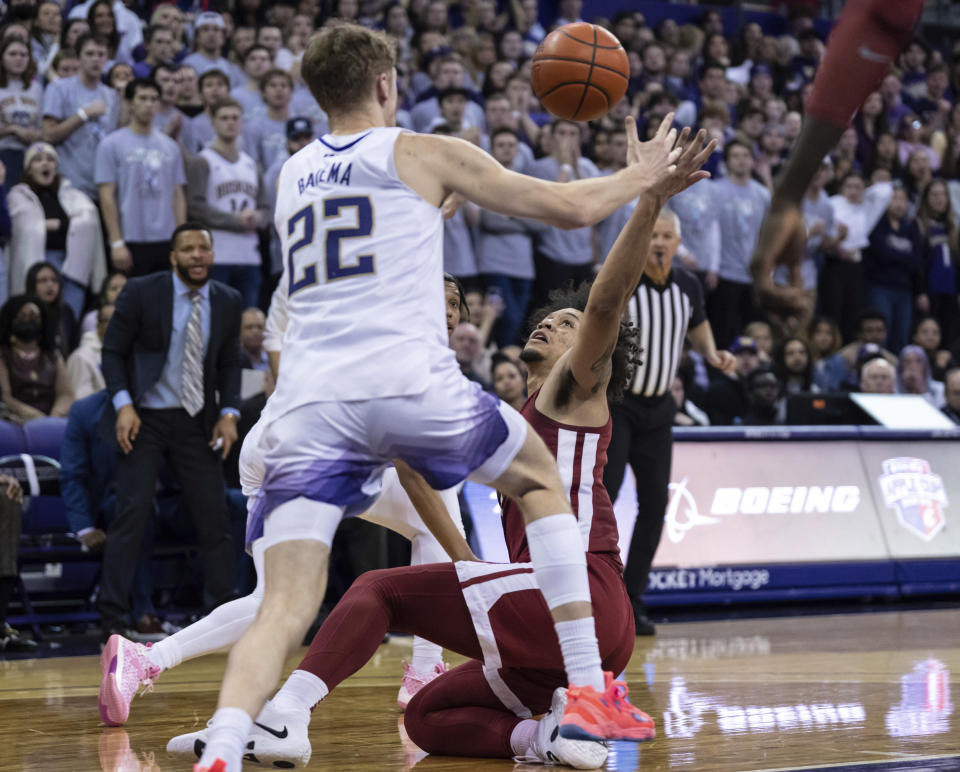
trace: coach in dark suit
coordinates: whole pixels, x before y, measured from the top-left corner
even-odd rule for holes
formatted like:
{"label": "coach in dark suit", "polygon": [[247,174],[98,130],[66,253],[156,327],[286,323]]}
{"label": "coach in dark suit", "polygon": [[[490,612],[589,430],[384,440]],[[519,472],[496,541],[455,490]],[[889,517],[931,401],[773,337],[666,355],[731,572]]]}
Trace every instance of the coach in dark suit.
{"label": "coach in dark suit", "polygon": [[165,455],[181,486],[184,503],[194,522],[205,569],[205,602],[210,608],[232,597],[235,553],[231,545],[221,463],[237,439],[236,423],[240,404],[240,363],[239,334],[242,305],[240,293],[209,278],[214,259],[212,236],[205,226],[189,223],[179,226],[172,235],[171,271],[129,280],[120,295],[103,343],[102,368],[114,411],[105,411],[106,428],[115,432],[120,449],[118,456],[116,517],[106,541],[101,584],[100,610],[105,635],[128,628],[129,598],[145,527],[153,512],[153,499],[159,465]]}

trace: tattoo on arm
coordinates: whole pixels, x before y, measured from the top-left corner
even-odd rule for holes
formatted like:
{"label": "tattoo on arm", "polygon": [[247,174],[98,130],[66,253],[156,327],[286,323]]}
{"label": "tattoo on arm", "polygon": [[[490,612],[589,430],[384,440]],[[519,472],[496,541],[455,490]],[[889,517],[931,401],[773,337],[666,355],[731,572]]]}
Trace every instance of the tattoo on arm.
{"label": "tattoo on arm", "polygon": [[592,389],[593,394],[597,392],[605,385],[603,374],[609,371],[611,358],[616,344],[612,343],[606,349],[594,362],[591,366],[591,372],[597,375],[597,380]]}

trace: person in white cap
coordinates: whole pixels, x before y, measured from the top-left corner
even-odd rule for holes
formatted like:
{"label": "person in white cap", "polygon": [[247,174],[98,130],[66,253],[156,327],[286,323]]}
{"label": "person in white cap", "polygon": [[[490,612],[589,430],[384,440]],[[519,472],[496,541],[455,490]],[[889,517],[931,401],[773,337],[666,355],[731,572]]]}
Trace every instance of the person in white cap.
{"label": "person in white cap", "polygon": [[243,85],[242,81],[234,81],[234,69],[230,62],[222,56],[226,26],[222,16],[215,12],[203,12],[197,16],[194,26],[195,34],[195,51],[184,59],[184,63],[193,67],[200,76],[208,70],[217,69],[231,76],[231,87],[237,87]]}

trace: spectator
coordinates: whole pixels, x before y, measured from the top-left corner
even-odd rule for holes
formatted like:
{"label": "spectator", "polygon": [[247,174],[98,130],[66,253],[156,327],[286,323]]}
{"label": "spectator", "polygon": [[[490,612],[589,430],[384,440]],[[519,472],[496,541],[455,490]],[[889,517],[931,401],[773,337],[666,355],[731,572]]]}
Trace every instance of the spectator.
{"label": "spectator", "polygon": [[24,154],[27,147],[41,138],[43,88],[39,81],[35,80],[36,66],[28,46],[17,38],[8,38],[0,42],[0,160],[6,169],[6,177],[3,187],[6,192],[21,178],[24,166]]}
{"label": "spectator", "polygon": [[906,346],[901,350],[897,370],[899,393],[920,395],[934,407],[943,408],[945,404],[944,384],[933,380],[931,373],[930,365],[925,352],[920,346],[911,344]]}
{"label": "spectator", "polygon": [[493,390],[500,399],[518,411],[522,409],[527,400],[525,375],[517,361],[501,355],[495,355],[492,368]]}
{"label": "spectator", "polygon": [[107,304],[114,305],[127,280],[126,274],[114,270],[102,282],[99,290],[96,307],[87,313],[83,318],[81,325],[81,335],[97,329],[99,322],[98,309]]}
{"label": "spectator", "polygon": [[921,294],[917,297],[917,309],[937,319],[947,341],[953,341],[960,336],[960,273],[957,269],[957,257],[960,241],[956,219],[951,207],[948,188],[943,180],[936,179],[929,183],[923,190],[917,215],[917,221],[922,239],[921,253],[923,257],[923,278],[920,283]]}
{"label": "spectator", "polygon": [[152,126],[158,105],[159,88],[150,81],[136,80],[129,83],[124,94],[131,105],[131,124],[108,135],[97,149],[95,178],[99,187],[104,220],[110,241],[111,259],[114,267],[137,277],[169,268],[169,243],[166,235],[186,219],[185,176],[183,159],[175,142]]}
{"label": "spectator", "polygon": [[[454,87],[461,88],[467,86],[464,68],[460,57],[455,54],[448,54],[437,61],[432,87],[419,96],[419,100],[410,113],[415,131],[424,131],[440,114],[438,94],[446,88]],[[483,111],[479,104],[472,98],[465,107],[465,118],[472,125],[484,127]]]}
{"label": "spectator", "polygon": [[935,318],[927,316],[916,320],[914,332],[911,338],[911,342],[923,348],[928,358],[933,378],[943,382],[946,371],[956,366],[951,351],[941,348],[942,338],[940,325]]}
{"label": "spectator", "polygon": [[831,391],[845,386],[850,387],[854,385],[858,376],[858,361],[864,346],[877,346],[877,352],[896,367],[897,361],[896,356],[884,348],[887,340],[887,328],[885,315],[875,309],[865,308],[860,313],[857,320],[856,335],[855,339],[835,353],[827,364],[827,369],[839,379],[831,384]]}
{"label": "spectator", "polygon": [[[491,290],[496,288],[503,300],[504,308],[495,332],[495,338],[499,347],[517,343],[526,315],[534,273],[533,240],[536,235],[545,231],[547,227],[536,221],[508,217],[486,210],[481,210],[477,232],[477,263],[485,285]],[[502,127],[491,135],[491,154],[506,168],[511,169],[518,153],[518,141],[515,131]]]}
{"label": "spectator", "polygon": [[942,409],[945,415],[960,426],[960,368],[953,368],[947,372],[944,379],[945,385],[945,396],[946,406]]}
{"label": "spectator", "polygon": [[246,149],[262,169],[267,169],[283,154],[285,147],[285,130],[287,121],[292,117],[290,105],[293,88],[293,82],[289,73],[278,69],[271,69],[262,77],[261,88],[266,111],[261,117],[252,119],[246,123],[244,138]]}
{"label": "spectator", "polygon": [[145,79],[151,77],[155,68],[161,64],[173,63],[173,50],[174,44],[173,33],[169,28],[157,25],[149,25],[143,33],[144,44],[146,49],[146,57],[133,65],[133,77]]}
{"label": "spectator", "polygon": [[215,136],[213,143],[199,152],[189,165],[188,204],[190,219],[210,228],[219,256],[213,268],[213,278],[240,291],[245,306],[254,306],[258,303],[262,278],[258,230],[271,222],[269,198],[255,160],[237,147],[243,128],[243,109],[237,100],[228,98],[215,105],[213,111],[213,125]]}
{"label": "spectator", "polygon": [[774,354],[772,362],[773,370],[782,387],[784,394],[819,392],[819,388],[814,381],[814,372],[811,351],[806,341],[802,338],[793,336],[787,338],[780,342]]}
{"label": "spectator", "polygon": [[114,311],[114,305],[110,303],[101,305],[97,312],[98,325],[95,331],[84,333],[78,347],[69,356],[66,363],[69,386],[75,400],[80,400],[106,388],[101,366],[102,343],[108,325]]}
{"label": "spectator", "polygon": [[769,426],[783,423],[783,411],[780,405],[781,385],[775,372],[768,365],[762,365],[747,374],[745,381],[747,400],[747,408],[739,423],[746,426]]}
{"label": "spectator", "polygon": [[241,364],[243,368],[261,371],[269,371],[269,364],[267,353],[264,348],[264,333],[266,321],[265,314],[259,308],[249,307],[242,313],[240,332],[241,354]]}
{"label": "spectator", "polygon": [[674,426],[710,426],[709,416],[686,396],[686,383],[679,370],[672,383],[670,391],[677,408],[673,421]]}
{"label": "spectator", "polygon": [[[171,54],[169,61],[182,63],[188,54],[187,39],[184,14],[177,5],[167,3],[156,6],[149,20],[149,25],[170,29],[172,37]],[[139,49],[135,48],[138,57],[147,55],[141,45]],[[122,28],[123,22],[121,17],[120,23]]]}
{"label": "spectator", "polygon": [[807,329],[813,368],[813,379],[821,391],[836,391],[848,371],[842,359],[836,359],[832,356],[839,350],[842,344],[842,337],[835,321],[827,317],[817,316],[812,319]]}
{"label": "spectator", "polygon": [[152,78],[159,92],[159,99],[152,126],[159,131],[176,140],[182,127],[184,115],[177,107],[176,102],[179,89],[178,78],[178,66],[161,62],[154,70]]}
{"label": "spectator", "polygon": [[117,125],[119,103],[112,89],[100,81],[106,60],[106,48],[103,41],[90,35],[83,35],[77,43],[81,69],[78,75],[51,83],[44,93],[43,139],[57,148],[59,159],[60,173],[82,192],[94,200],[99,196],[94,173],[98,146]]}
{"label": "spectator", "polygon": [[265,75],[273,66],[271,54],[263,45],[253,45],[244,53],[243,68],[245,76],[245,84],[231,90],[230,96],[242,105],[244,117],[248,120],[258,119],[266,114],[267,110],[262,91],[262,81]]}
{"label": "spectator", "polygon": [[718,273],[707,273],[707,311],[720,345],[724,345],[738,335],[745,325],[759,316],[753,297],[749,264],[760,226],[770,202],[770,192],[751,177],[754,164],[751,148],[742,142],[735,140],[724,145],[723,155],[727,171],[726,177],[711,183],[720,229],[720,242],[721,254]]}
{"label": "spectator", "polygon": [[878,183],[867,188],[863,176],[858,172],[851,172],[842,181],[840,194],[833,196],[830,200],[838,227],[844,226],[846,234],[825,261],[820,277],[820,304],[823,313],[837,320],[845,339],[852,336],[858,311],[861,307],[862,283],[862,250],[869,245],[870,234],[885,212],[893,194],[893,186],[889,183]]}
{"label": "spectator", "polygon": [[26,154],[26,167],[21,181],[10,189],[9,207],[12,224],[12,233],[8,253],[8,273],[11,294],[25,292],[27,272],[39,261],[45,261],[57,267],[64,275],[63,299],[76,319],[83,310],[86,288],[101,283],[105,270],[105,258],[99,215],[92,200],[59,174],[59,155],[52,145],[42,142],[31,145]]}
{"label": "spectator", "polygon": [[55,346],[64,357],[74,349],[77,336],[77,320],[71,308],[64,300],[63,277],[54,265],[48,262],[41,262],[33,265],[27,273],[25,288],[26,294],[38,298],[44,305]]}
{"label": "spectator", "polygon": [[63,23],[61,6],[57,0],[42,0],[37,6],[37,18],[31,29],[31,45],[33,58],[37,65],[37,74],[40,79],[45,78],[53,57],[59,48],[59,40]]}
{"label": "spectator", "polygon": [[875,357],[865,362],[861,369],[860,378],[860,389],[863,393],[876,394],[896,394],[896,380],[897,376],[895,366],[882,357]]}
{"label": "spectator", "polygon": [[770,364],[774,350],[774,340],[771,326],[767,322],[759,321],[755,321],[748,324],[744,329],[743,334],[753,339],[757,346],[759,359],[762,364]]}
{"label": "spectator", "polygon": [[[242,305],[239,293],[209,278],[214,259],[213,244],[208,230],[189,222],[176,228],[171,238],[173,271],[130,280],[120,296],[103,345],[103,372],[116,414],[115,432],[119,443],[117,513],[106,542],[100,597],[101,622],[105,636],[128,627],[129,599],[146,523],[150,520],[158,465],[166,455],[182,488],[185,506],[193,518],[205,565],[205,605],[214,606],[230,598],[234,582],[234,555],[230,540],[221,465],[235,441],[239,406],[240,366],[238,337]],[[105,412],[104,424],[111,420],[113,413]]]}
{"label": "spectator", "polygon": [[[118,28],[116,16],[109,0],[96,0],[88,7],[87,18],[91,33],[105,41],[107,48],[107,58],[111,61],[120,61],[133,64],[132,50],[126,35],[121,35]],[[140,22],[138,17],[137,22],[138,39],[132,45],[138,45],[142,40],[142,33],[139,32]]]}
{"label": "spectator", "polygon": [[213,141],[215,135],[212,126],[212,107],[230,96],[230,82],[228,77],[223,71],[214,69],[206,72],[200,76],[198,81],[201,100],[204,106],[203,110],[185,122],[180,134],[180,141],[189,156],[195,155],[209,143]]}
{"label": "spectator", "polygon": [[[176,103],[178,108],[185,116],[184,125],[186,127],[188,120],[195,117],[203,111],[204,105],[200,96],[199,81],[196,71],[188,65],[180,64],[177,70],[177,76],[178,90]],[[182,138],[183,127],[181,127],[180,135]]]}
{"label": "spectator", "polygon": [[230,84],[234,86],[242,86],[242,79],[236,76],[231,76],[233,68],[230,62],[222,56],[226,27],[223,17],[218,12],[206,11],[197,16],[194,24],[195,46],[195,51],[184,59],[184,63],[192,66],[200,77],[209,70],[218,70],[230,77]]}
{"label": "spectator", "polygon": [[[121,38],[125,50],[131,52],[142,43],[143,37],[141,20],[135,12],[126,7],[122,0],[114,0],[113,4],[108,6],[114,19],[116,31]],[[91,19],[91,11],[97,3],[92,0],[85,0],[71,8],[68,17],[71,22],[80,19],[86,19],[89,28],[93,30],[93,23]]]}
{"label": "spectator", "polygon": [[55,55],[51,61],[51,65],[47,72],[47,77],[50,82],[74,77],[79,74],[80,68],[80,62],[77,53],[72,49],[60,49]]}
{"label": "spectator", "polygon": [[918,256],[920,248],[920,234],[914,221],[908,217],[909,201],[903,187],[896,187],[885,214],[870,233],[868,245],[863,252],[864,290],[863,296],[865,303],[883,313],[889,325],[888,342],[894,351],[906,345],[910,332],[914,299],[920,293],[921,261]]}
{"label": "spectator", "polygon": [[754,340],[746,336],[739,336],[733,340],[730,349],[736,360],[736,365],[734,371],[714,380],[710,385],[705,398],[708,414],[712,425],[731,425],[740,421],[748,409],[748,402],[745,381],[747,375],[760,365],[757,346]]}
{"label": "spectator", "polygon": [[19,564],[18,555],[20,546],[22,489],[16,479],[7,475],[0,475],[0,486],[4,489],[0,495],[0,652],[28,652],[36,650],[38,644],[31,639],[21,637],[18,631],[9,625],[7,618],[9,604],[19,576]]}
{"label": "spectator", "polygon": [[683,267],[694,273],[707,290],[707,275],[712,273],[716,278],[720,263],[720,229],[712,186],[706,183],[691,186],[667,201],[666,208],[675,213],[679,219],[683,237],[683,242],[677,256],[683,261]]}
{"label": "spectator", "polygon": [[[590,280],[593,275],[593,255],[591,243],[591,231],[590,227],[566,230],[550,227],[542,235],[539,242],[536,263],[536,279],[533,302],[538,304],[543,302],[551,289]],[[552,122],[549,132],[552,142],[552,154],[537,161],[531,167],[531,174],[544,180],[562,182],[599,176],[600,172],[590,160],[581,157],[581,126],[575,122],[557,119]]]}
{"label": "spectator", "polygon": [[492,391],[492,386],[478,370],[477,363],[483,356],[483,340],[477,327],[468,322],[462,322],[454,329],[450,342],[462,371],[467,378],[479,384],[487,391]]}
{"label": "spectator", "polygon": [[55,347],[45,304],[36,297],[28,295],[18,295],[9,299],[0,310],[0,392],[6,405],[21,422],[48,415],[65,417],[72,402],[64,361]]}

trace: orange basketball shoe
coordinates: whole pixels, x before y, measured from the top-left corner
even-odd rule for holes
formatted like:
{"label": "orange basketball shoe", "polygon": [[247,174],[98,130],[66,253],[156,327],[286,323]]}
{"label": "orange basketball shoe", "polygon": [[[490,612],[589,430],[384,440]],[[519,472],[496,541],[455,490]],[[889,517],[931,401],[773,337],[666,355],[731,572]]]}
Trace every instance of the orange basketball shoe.
{"label": "orange basketball shoe", "polygon": [[201,767],[199,763],[194,765],[193,772],[226,772],[227,768],[226,762],[218,758],[210,767]]}
{"label": "orange basketball shoe", "polygon": [[604,671],[605,691],[597,692],[592,686],[568,687],[566,708],[559,727],[559,736],[574,740],[601,740],[642,742],[654,739],[655,735],[654,721],[651,717],[631,704],[628,699],[628,690],[625,682],[614,680],[612,673]]}

